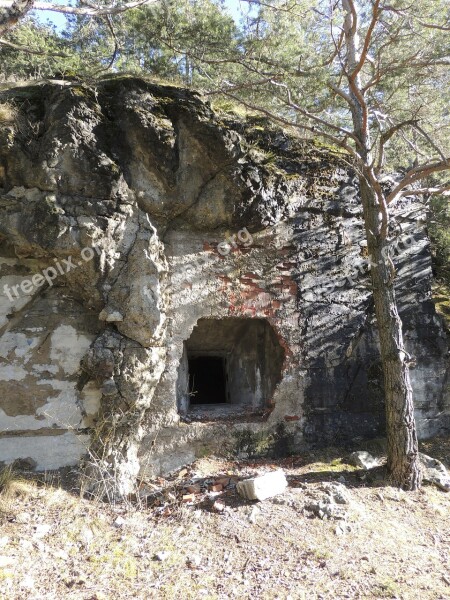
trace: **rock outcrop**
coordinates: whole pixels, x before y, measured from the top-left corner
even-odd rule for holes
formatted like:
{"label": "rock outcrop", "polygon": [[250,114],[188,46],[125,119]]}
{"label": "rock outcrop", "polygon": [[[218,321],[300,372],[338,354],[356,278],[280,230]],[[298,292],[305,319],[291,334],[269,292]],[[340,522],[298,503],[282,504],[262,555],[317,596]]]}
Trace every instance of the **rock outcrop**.
{"label": "rock outcrop", "polygon": [[[306,443],[327,442],[380,434],[383,427],[383,395],[358,191],[344,156],[315,143],[298,140],[255,116],[244,121],[216,113],[194,92],[126,77],[101,80],[95,87],[54,81],[1,91],[0,102],[14,104],[17,117],[0,131],[0,461],[27,460],[39,469],[77,463],[87,450],[90,484],[109,487],[101,473],[109,473],[113,493],[127,494],[139,471],[165,472],[203,453],[222,449],[248,454],[287,451]],[[405,197],[395,206],[391,229],[399,298],[408,349],[417,364],[412,373],[419,429],[424,437],[448,427],[449,404],[447,340],[430,298],[431,265],[422,204]]]}

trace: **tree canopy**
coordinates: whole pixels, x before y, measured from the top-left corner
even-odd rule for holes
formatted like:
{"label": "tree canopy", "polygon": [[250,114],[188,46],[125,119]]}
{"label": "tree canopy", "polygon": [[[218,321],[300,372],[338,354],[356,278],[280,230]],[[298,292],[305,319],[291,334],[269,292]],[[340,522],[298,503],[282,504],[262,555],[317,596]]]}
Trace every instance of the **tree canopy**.
{"label": "tree canopy", "polygon": [[[304,136],[330,133],[329,126],[344,145],[353,146],[352,138],[347,133],[352,119],[345,96],[349,91],[342,83],[345,49],[343,31],[344,12],[342,3],[333,4],[325,0],[279,0],[242,2],[242,18],[237,23],[220,0],[152,0],[111,6],[106,1],[96,6],[83,3],[76,7],[53,6],[53,10],[67,13],[67,27],[62,31],[41,23],[35,16],[22,20],[0,40],[0,61],[3,77],[93,76],[108,70],[134,72],[161,78],[201,89],[226,106],[225,98],[246,103],[249,109],[264,109],[271,115],[299,128]],[[384,163],[391,169],[409,168],[425,159],[448,155],[450,123],[449,109],[450,89],[450,10],[445,0],[435,0],[412,7],[404,0],[396,0],[387,6],[378,5],[379,17],[371,24],[372,0],[361,0],[357,6],[360,36],[364,39],[373,24],[361,71],[369,126],[379,167]],[[33,3],[35,8],[49,8],[47,3]],[[13,3],[3,0],[0,7],[7,6]],[[132,10],[124,10],[128,6],[138,6]]]}

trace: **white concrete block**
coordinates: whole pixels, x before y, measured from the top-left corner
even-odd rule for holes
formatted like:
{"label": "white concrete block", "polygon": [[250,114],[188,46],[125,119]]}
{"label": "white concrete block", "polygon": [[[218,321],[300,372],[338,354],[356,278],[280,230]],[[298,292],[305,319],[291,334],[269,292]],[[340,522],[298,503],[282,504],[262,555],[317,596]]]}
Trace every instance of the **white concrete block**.
{"label": "white concrete block", "polygon": [[284,472],[280,469],[275,471],[264,474],[264,475],[239,482],[236,486],[237,492],[244,498],[248,500],[257,500],[261,501],[265,499],[282,493],[288,485]]}
{"label": "white concrete block", "polygon": [[40,471],[54,469],[58,469],[65,466],[73,466],[78,465],[83,454],[85,454],[90,438],[86,435],[78,435],[74,432],[68,432],[62,435],[52,436],[38,436],[10,437],[0,438],[0,460],[8,465],[17,459],[23,459],[32,458],[36,463],[36,470]]}

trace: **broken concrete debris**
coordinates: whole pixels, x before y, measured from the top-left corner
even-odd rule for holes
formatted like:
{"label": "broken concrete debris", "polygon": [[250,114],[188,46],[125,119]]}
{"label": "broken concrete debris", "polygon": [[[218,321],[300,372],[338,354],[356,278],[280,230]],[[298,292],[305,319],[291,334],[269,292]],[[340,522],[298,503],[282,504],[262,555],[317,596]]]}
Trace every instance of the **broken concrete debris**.
{"label": "broken concrete debris", "polygon": [[382,464],[382,459],[376,458],[372,456],[369,452],[365,451],[356,451],[351,454],[349,459],[349,463],[357,467],[362,469],[367,470],[374,468]]}
{"label": "broken concrete debris", "polygon": [[305,510],[310,512],[321,519],[340,520],[347,520],[349,516],[349,510],[352,504],[352,498],[348,489],[340,483],[323,483],[317,488],[310,491],[309,495],[312,496],[311,500],[305,504]]}
{"label": "broken concrete debris", "polygon": [[125,519],[121,516],[120,515],[115,519],[114,523],[113,523],[116,528],[122,528],[125,524],[126,523]]}
{"label": "broken concrete debris", "polygon": [[267,473],[258,477],[247,479],[236,484],[236,489],[240,496],[248,500],[256,500],[261,501],[281,493],[285,490],[288,484],[284,472],[280,469],[275,471]]}
{"label": "broken concrete debris", "polygon": [[223,501],[219,500],[215,500],[212,505],[212,511],[219,513],[221,513],[225,511],[226,507],[225,503]]}
{"label": "broken concrete debris", "polygon": [[258,518],[261,513],[261,512],[257,506],[255,506],[257,505],[253,506],[248,516],[248,519],[250,523],[254,524],[256,523]]}
{"label": "broken concrete debris", "polygon": [[436,459],[422,453],[420,453],[419,456],[423,474],[423,481],[434,484],[440,489],[446,492],[450,492],[450,475],[443,463]]}
{"label": "broken concrete debris", "polygon": [[163,551],[158,551],[154,556],[154,560],[161,562],[165,561],[166,560],[170,557],[171,553],[170,551],[162,550]]}

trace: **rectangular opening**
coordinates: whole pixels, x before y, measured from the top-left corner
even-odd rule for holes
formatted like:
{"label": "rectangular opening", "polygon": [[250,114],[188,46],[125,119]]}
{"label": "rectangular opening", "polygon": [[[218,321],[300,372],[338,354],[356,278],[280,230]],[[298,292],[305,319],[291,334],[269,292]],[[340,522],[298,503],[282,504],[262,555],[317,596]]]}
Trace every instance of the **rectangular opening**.
{"label": "rectangular opening", "polygon": [[241,318],[200,318],[192,330],[191,334],[183,343],[182,353],[180,357],[176,387],[176,397],[179,414],[186,417],[186,422],[214,420],[241,415],[257,414],[272,403],[272,397],[281,377],[285,356],[284,348],[280,345],[281,336],[274,331],[269,323],[263,319]]}
{"label": "rectangular opening", "polygon": [[221,356],[196,356],[188,358],[189,386],[189,397],[191,405],[198,405],[223,404],[227,403],[227,390],[225,357]]}

